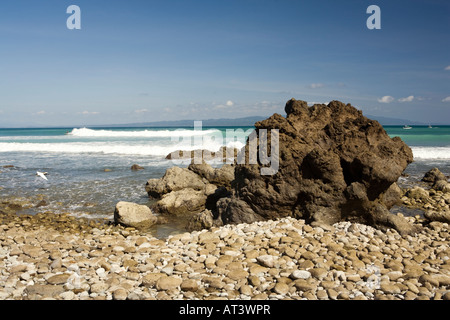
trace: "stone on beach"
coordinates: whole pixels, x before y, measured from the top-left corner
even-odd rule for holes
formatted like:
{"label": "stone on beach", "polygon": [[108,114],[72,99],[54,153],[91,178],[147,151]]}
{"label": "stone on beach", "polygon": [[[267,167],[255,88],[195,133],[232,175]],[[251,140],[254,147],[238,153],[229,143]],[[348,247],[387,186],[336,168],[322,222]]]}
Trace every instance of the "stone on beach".
{"label": "stone on beach", "polygon": [[157,223],[157,218],[152,212],[150,208],[146,206],[128,202],[122,201],[118,203],[117,202],[114,214],[114,219],[115,223],[140,229],[148,228],[153,225]]}

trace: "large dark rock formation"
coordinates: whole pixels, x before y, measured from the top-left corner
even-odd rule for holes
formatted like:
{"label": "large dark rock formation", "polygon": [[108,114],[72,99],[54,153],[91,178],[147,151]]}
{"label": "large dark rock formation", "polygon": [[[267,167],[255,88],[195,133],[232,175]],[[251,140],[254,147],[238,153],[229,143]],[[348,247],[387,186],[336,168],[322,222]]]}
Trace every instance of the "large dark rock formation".
{"label": "large dark rock formation", "polygon": [[[348,220],[367,224],[381,228],[394,228],[404,234],[414,230],[404,219],[392,214],[388,211],[392,198],[393,185],[413,158],[411,149],[398,137],[390,138],[380,124],[363,116],[362,112],[348,104],[333,100],[328,105],[320,104],[308,107],[306,102],[292,99],[285,104],[286,118],[277,114],[255,124],[257,135],[260,129],[279,129],[279,169],[275,175],[261,175],[262,164],[240,164],[236,166],[232,196],[218,200],[216,218],[225,223],[250,222],[287,216],[291,216],[304,219],[309,222],[317,222],[329,224],[344,220]],[[249,141],[245,148],[247,160],[249,155]]]}
{"label": "large dark rock formation", "polygon": [[[338,101],[332,101],[328,105],[320,104],[308,107],[306,102],[292,99],[285,106],[287,117],[276,114],[265,120],[256,123],[255,135],[251,135],[238,158],[235,166],[224,165],[223,169],[214,169],[207,164],[192,165],[184,169],[174,167],[168,170],[163,178],[149,180],[146,187],[149,196],[159,199],[154,208],[157,212],[179,214],[183,212],[193,215],[192,225],[219,225],[231,223],[246,223],[289,216],[303,219],[311,223],[331,224],[345,220],[367,224],[383,229],[394,228],[405,235],[416,229],[403,218],[389,212],[389,208],[400,199],[401,191],[395,183],[413,158],[411,149],[398,137],[390,138],[380,124],[363,116],[361,111]],[[267,143],[262,143],[266,131],[268,136]],[[278,143],[278,148],[272,148],[271,143]],[[257,157],[254,151],[257,146]],[[277,138],[271,142],[272,136]]]}

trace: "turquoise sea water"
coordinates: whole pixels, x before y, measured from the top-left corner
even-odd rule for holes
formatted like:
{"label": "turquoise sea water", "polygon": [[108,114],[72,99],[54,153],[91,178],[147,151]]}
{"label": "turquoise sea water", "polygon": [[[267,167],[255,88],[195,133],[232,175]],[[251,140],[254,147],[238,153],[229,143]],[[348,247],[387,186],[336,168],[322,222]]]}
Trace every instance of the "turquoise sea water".
{"label": "turquoise sea water", "polygon": [[425,172],[434,167],[438,167],[446,176],[450,175],[450,126],[414,126],[410,129],[403,129],[403,126],[385,126],[385,129],[391,137],[398,136],[407,144],[411,147],[414,157],[414,162],[408,166],[405,172],[410,175],[408,178],[401,177],[399,181],[400,185],[409,185],[414,182],[420,180],[423,176]]}
{"label": "turquoise sea water", "polygon": [[[115,204],[119,201],[129,201],[148,205],[149,200],[145,191],[145,184],[148,179],[161,177],[167,168],[174,165],[183,165],[183,163],[164,159],[166,155],[177,150],[192,150],[200,148],[216,151],[223,145],[242,147],[252,127],[203,128],[64,128],[0,129],[0,197],[16,196],[29,197],[38,194],[44,194],[49,205],[35,210],[41,211],[70,212],[77,216],[113,218]],[[399,182],[406,183],[420,179],[427,170],[435,166],[448,175],[450,174],[450,126],[441,126],[432,128],[415,126],[407,131],[400,126],[386,126],[385,129],[390,136],[399,136],[412,148],[415,160],[405,171],[410,175]],[[36,171],[48,172],[47,181],[37,176]],[[134,171],[130,169],[133,164],[139,164],[144,170]]]}
{"label": "turquoise sea water", "polygon": [[[38,211],[69,212],[79,217],[112,219],[115,206],[118,201],[128,201],[143,204],[150,204],[145,189],[145,184],[148,179],[162,177],[166,169],[174,165],[188,166],[188,161],[165,160],[166,156],[175,150],[186,150],[205,149],[217,152],[222,145],[242,147],[253,127],[229,127],[220,129],[210,128],[69,128],[21,129],[0,129],[0,198],[10,196],[31,197],[38,194],[44,194],[49,205],[32,210]],[[133,163],[142,166],[144,170],[134,171],[130,170]],[[37,171],[48,173],[46,181],[36,175]],[[171,230],[169,226],[163,233],[167,234]]]}

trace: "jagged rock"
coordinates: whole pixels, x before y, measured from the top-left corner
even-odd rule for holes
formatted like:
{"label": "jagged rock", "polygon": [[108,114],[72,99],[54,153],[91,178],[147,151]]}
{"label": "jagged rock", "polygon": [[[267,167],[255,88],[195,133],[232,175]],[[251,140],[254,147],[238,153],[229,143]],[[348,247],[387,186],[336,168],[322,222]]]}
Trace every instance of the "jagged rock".
{"label": "jagged rock", "polygon": [[144,167],[141,166],[137,164],[133,164],[131,167],[132,172],[133,171],[144,170]]}
{"label": "jagged rock", "polygon": [[434,189],[438,191],[442,191],[442,192],[446,193],[450,192],[450,183],[445,180],[439,180],[434,183],[433,188]]}
{"label": "jagged rock", "polygon": [[429,201],[429,196],[430,198],[429,191],[424,189],[424,188],[417,186],[416,186],[406,191],[408,192],[404,193],[407,197],[415,200],[419,200],[423,203],[425,203]]}
{"label": "jagged rock", "polygon": [[447,181],[447,179],[443,173],[437,168],[434,168],[425,173],[424,178],[423,176],[422,181],[434,184],[435,183],[438,181],[442,180]]}
{"label": "jagged rock", "polygon": [[[333,100],[328,105],[318,104],[308,107],[306,102],[292,99],[285,104],[286,118],[277,113],[265,120],[255,124],[257,136],[260,129],[279,129],[279,169],[274,175],[262,175],[261,170],[266,165],[245,163],[236,165],[233,187],[234,193],[230,199],[220,199],[219,216],[225,223],[236,223],[261,219],[272,219],[289,216],[305,219],[309,222],[317,221],[330,225],[344,219],[385,228],[394,228],[404,233],[413,232],[414,228],[401,218],[389,213],[383,199],[386,192],[396,181],[413,158],[411,149],[398,137],[390,138],[380,124],[363,116],[362,112],[348,104]],[[250,145],[249,140],[245,147],[245,157],[249,159]],[[271,150],[271,143],[269,138],[267,150]]]}
{"label": "jagged rock", "polygon": [[214,168],[210,165],[206,163],[198,164],[191,163],[188,168],[188,169],[197,174],[203,178],[205,178],[208,182],[220,187],[221,186],[230,188],[231,183],[234,179],[234,166],[226,164],[219,168]]}
{"label": "jagged rock", "polygon": [[197,213],[203,211],[205,208],[207,197],[204,191],[198,191],[191,188],[186,188],[181,190],[173,191],[162,196],[161,200],[160,200],[155,204],[154,209],[158,212],[164,214],[188,214]]}
{"label": "jagged rock", "polygon": [[450,184],[447,180],[447,178],[438,168],[434,168],[425,173],[424,177],[421,180],[430,184],[432,189],[446,193],[446,192],[450,192]]}
{"label": "jagged rock", "polygon": [[205,210],[195,215],[189,220],[187,227],[188,232],[189,231],[193,231],[211,228],[214,224],[213,213],[209,210]]}
{"label": "jagged rock", "polygon": [[403,194],[402,190],[401,189],[398,185],[397,183],[393,183],[382,195],[382,200],[388,209],[392,208],[395,205],[401,204],[401,198]]}
{"label": "jagged rock", "polygon": [[223,224],[234,223],[234,224],[245,223],[252,223],[258,221],[264,220],[261,216],[257,215],[252,209],[251,206],[244,201],[238,199],[224,198],[220,198],[217,203],[217,209],[219,213],[220,218]]}
{"label": "jagged rock", "polygon": [[117,202],[114,214],[114,223],[132,227],[139,229],[144,229],[149,227],[157,223],[157,218],[152,212],[150,208],[144,205],[139,205],[134,203],[126,202],[122,201],[118,203]]}
{"label": "jagged rock", "polygon": [[205,182],[200,176],[186,168],[172,167],[167,169],[164,176],[160,179],[151,179],[147,181],[146,188],[147,193],[152,197],[158,198],[165,194],[175,191],[181,190],[186,188],[190,188],[197,191],[205,189]]}
{"label": "jagged rock", "polygon": [[160,179],[150,179],[146,185],[146,190],[150,197],[158,199],[153,208],[157,213],[178,215],[185,214],[197,214],[207,209],[214,210],[217,202],[220,198],[228,196],[231,182],[234,178],[234,166],[224,164],[221,168],[214,168],[206,163],[201,164],[192,164],[187,168],[174,167],[167,169],[165,175]]}

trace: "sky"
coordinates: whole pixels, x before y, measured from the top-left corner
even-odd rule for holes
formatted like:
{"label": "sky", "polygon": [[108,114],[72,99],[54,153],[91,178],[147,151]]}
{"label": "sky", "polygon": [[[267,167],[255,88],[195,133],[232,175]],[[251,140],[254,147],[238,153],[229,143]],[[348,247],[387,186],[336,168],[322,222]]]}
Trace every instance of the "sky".
{"label": "sky", "polygon": [[[276,112],[284,115],[285,102],[292,98],[307,101],[311,104],[337,100],[354,105],[368,115],[407,119],[427,123],[450,123],[450,4],[448,0],[371,1],[357,0],[330,1],[270,0],[184,0],[180,1],[122,0],[97,1],[79,0],[17,0],[0,2],[0,127],[30,126],[68,126],[149,122],[165,120],[235,118],[251,116],[269,116]],[[369,29],[366,22],[372,15],[366,10],[371,4],[380,7],[380,29]],[[70,5],[76,5],[81,9],[80,29],[69,29],[66,22],[73,17],[67,10]]]}

